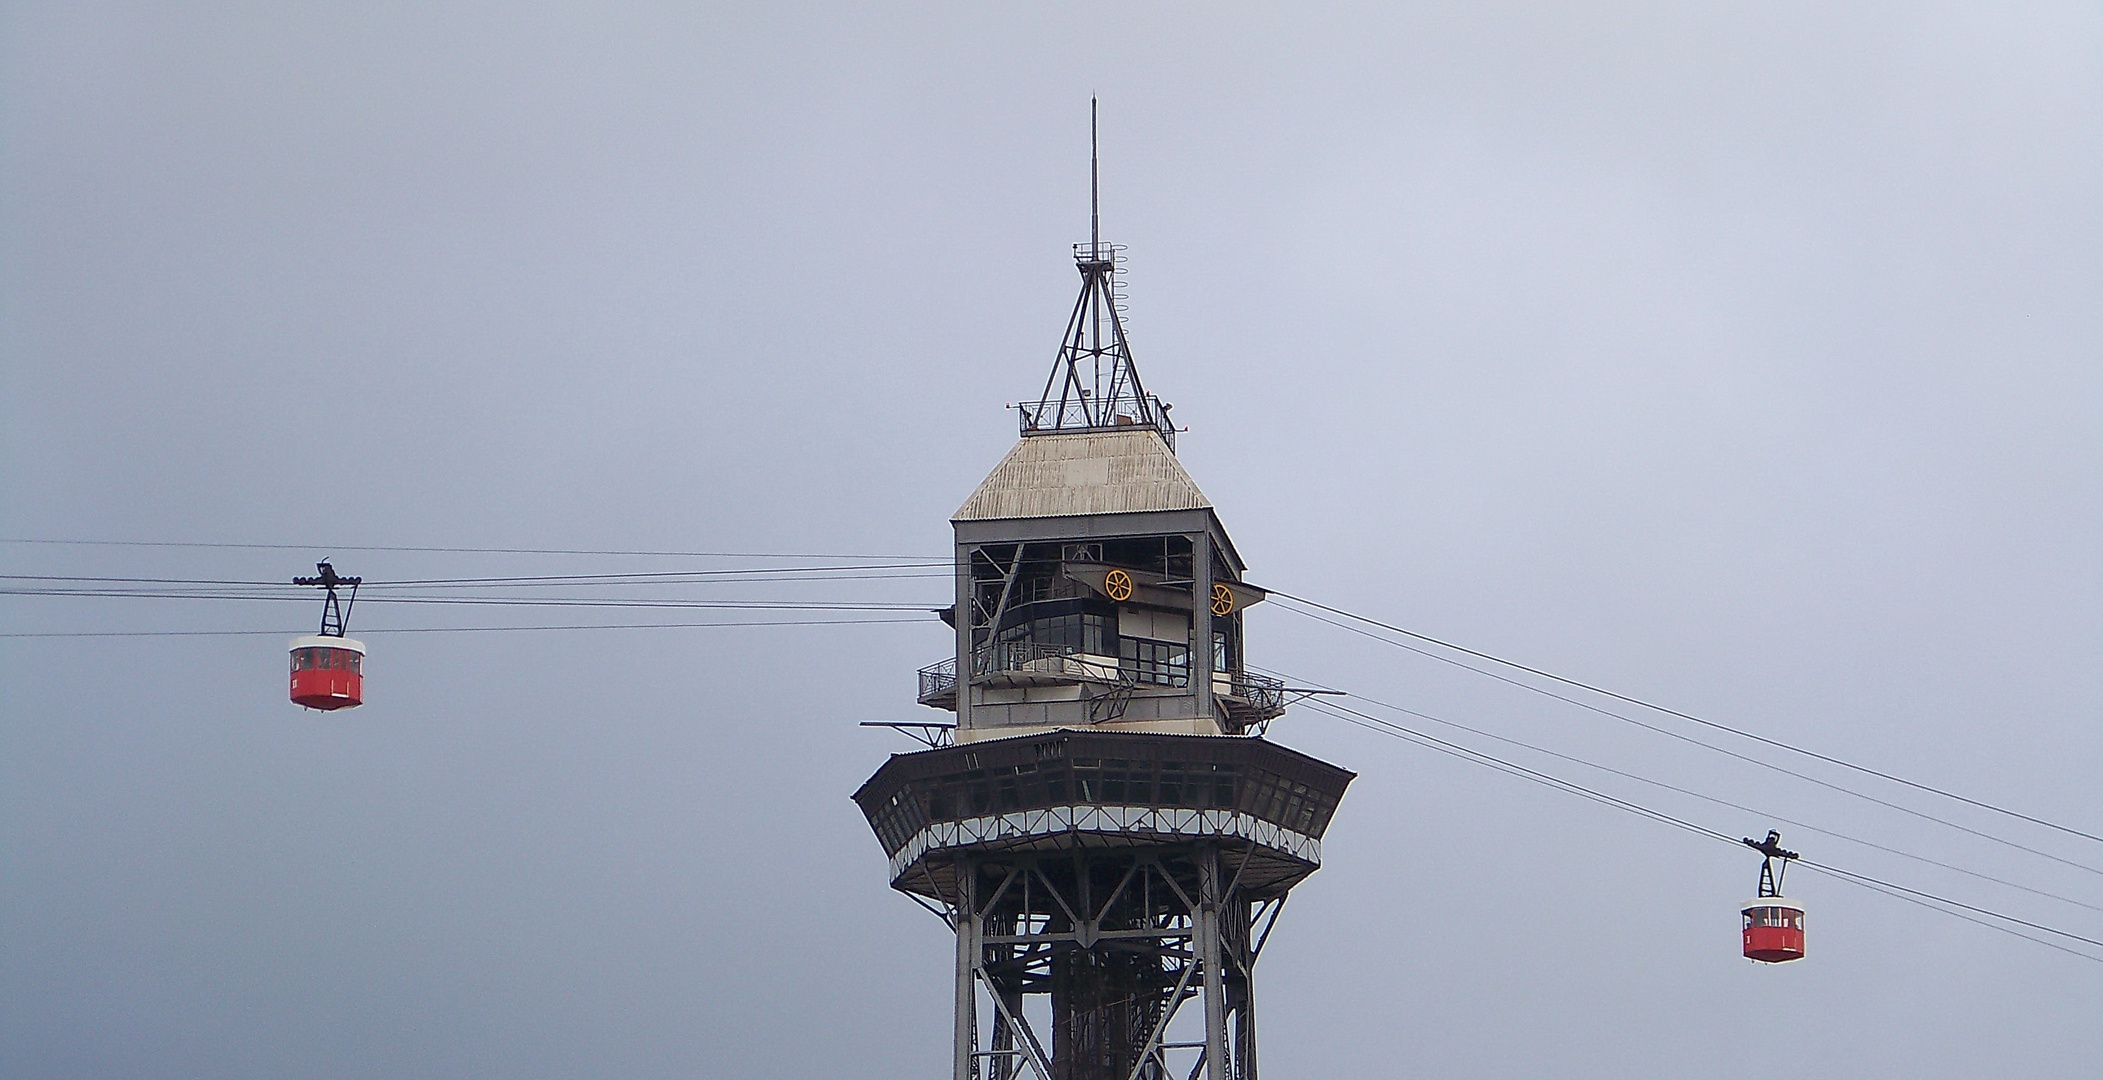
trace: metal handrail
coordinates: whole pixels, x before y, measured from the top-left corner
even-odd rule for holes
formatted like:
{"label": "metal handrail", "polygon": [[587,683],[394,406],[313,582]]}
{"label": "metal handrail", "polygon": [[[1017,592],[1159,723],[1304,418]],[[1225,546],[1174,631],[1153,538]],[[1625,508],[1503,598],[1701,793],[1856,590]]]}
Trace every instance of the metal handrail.
{"label": "metal handrail", "polygon": [[1283,709],[1285,704],[1286,684],[1281,680],[1244,671],[1228,671],[1216,673],[1228,677],[1230,696],[1240,698],[1259,708],[1270,708]]}
{"label": "metal handrail", "polygon": [[919,687],[919,700],[923,702],[956,692],[956,666],[954,658],[949,658],[918,671]]}
{"label": "metal handrail", "polygon": [[1070,656],[1080,655],[1080,648],[1071,645],[1047,644],[1025,641],[995,642],[974,652],[973,673],[975,677],[1004,672],[1024,672],[1042,669],[1043,662],[1057,660]]}
{"label": "metal handrail", "polygon": [[[1051,674],[1072,674],[1062,670],[1045,670],[1046,662],[1083,655],[1077,647],[1026,642],[1003,642],[979,648],[974,655],[973,678],[1008,672]],[[1282,680],[1245,671],[1216,671],[1214,678],[1227,680],[1229,696],[1241,699],[1260,709],[1284,709],[1287,686]],[[922,701],[955,692],[957,680],[955,658],[946,659],[918,670],[919,696]],[[1103,664],[1106,676],[1115,669]],[[1128,679],[1128,673],[1118,672],[1117,678]]]}
{"label": "metal handrail", "polygon": [[1077,403],[1046,400],[1017,404],[1020,433],[1024,435],[1062,431],[1118,431],[1136,428],[1154,430],[1173,450],[1176,430],[1168,414],[1169,406],[1162,403],[1157,395],[1147,394],[1140,403],[1139,416],[1115,413],[1109,424],[1088,423],[1087,408]]}
{"label": "metal handrail", "polygon": [[[1076,646],[1019,641],[994,643],[974,651],[972,669],[973,679],[1004,673],[1025,673],[1082,678],[1092,676],[1107,681],[1120,681],[1123,677],[1118,671],[1115,660],[1105,658],[1106,662],[1088,666],[1102,669],[1086,674],[1076,672],[1060,661],[1084,655]],[[918,671],[919,699],[925,701],[954,693],[957,685],[957,666],[955,658],[948,658]]]}

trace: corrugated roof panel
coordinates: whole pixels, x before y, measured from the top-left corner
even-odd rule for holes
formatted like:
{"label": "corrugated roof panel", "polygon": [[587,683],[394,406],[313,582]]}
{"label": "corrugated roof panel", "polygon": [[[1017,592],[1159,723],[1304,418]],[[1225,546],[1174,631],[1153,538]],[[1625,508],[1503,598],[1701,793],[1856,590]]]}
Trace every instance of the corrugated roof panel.
{"label": "corrugated roof panel", "polygon": [[1022,438],[951,519],[956,521],[1068,516],[1209,508],[1210,504],[1162,440],[1149,429],[1033,435]]}

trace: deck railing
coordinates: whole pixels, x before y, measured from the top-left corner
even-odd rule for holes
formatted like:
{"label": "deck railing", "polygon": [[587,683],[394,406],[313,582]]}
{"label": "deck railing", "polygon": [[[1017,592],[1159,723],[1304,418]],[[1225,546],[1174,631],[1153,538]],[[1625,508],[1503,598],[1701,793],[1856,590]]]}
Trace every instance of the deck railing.
{"label": "deck railing", "polygon": [[937,700],[946,697],[953,698],[956,690],[956,666],[954,658],[949,658],[918,671],[919,685],[919,701],[923,704],[931,704]]}
{"label": "deck railing", "polygon": [[1219,673],[1227,678],[1230,696],[1247,701],[1253,709],[1269,712],[1282,712],[1285,707],[1285,697],[1286,685],[1282,680],[1242,671]]}
{"label": "deck railing", "polygon": [[1169,416],[1169,407],[1155,395],[1148,394],[1141,398],[1125,397],[1101,406],[1085,399],[1064,401],[1054,397],[1018,404],[1020,433],[1024,436],[1057,432],[1114,431],[1152,428],[1173,451],[1176,429]]}

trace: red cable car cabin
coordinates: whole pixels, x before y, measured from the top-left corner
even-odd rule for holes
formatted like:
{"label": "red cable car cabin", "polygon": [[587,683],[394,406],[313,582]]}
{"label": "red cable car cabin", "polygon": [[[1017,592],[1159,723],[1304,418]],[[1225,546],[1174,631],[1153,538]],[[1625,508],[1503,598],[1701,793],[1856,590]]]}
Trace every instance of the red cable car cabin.
{"label": "red cable car cabin", "polygon": [[1778,896],[1764,896],[1747,901],[1742,905],[1743,951],[1747,958],[1768,963],[1776,963],[1803,958],[1805,951],[1804,909],[1801,903]]}
{"label": "red cable car cabin", "polygon": [[362,701],[362,663],[365,651],[362,642],[342,636],[302,636],[291,642],[290,697],[292,702],[304,707],[323,711],[359,706]]}

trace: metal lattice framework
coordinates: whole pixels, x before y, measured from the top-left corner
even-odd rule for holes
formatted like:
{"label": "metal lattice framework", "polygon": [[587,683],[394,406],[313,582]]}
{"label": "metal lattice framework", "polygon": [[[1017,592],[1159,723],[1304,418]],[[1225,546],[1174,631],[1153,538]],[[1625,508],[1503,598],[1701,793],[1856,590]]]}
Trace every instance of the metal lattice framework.
{"label": "metal lattice framework", "polygon": [[[343,637],[346,632],[347,616],[354,605],[357,588],[362,584],[362,578],[356,576],[344,577],[337,574],[329,561],[317,563],[318,576],[296,576],[291,583],[298,586],[317,586],[323,588],[326,594],[320,624],[319,635],[329,637]],[[338,588],[346,586],[350,589],[350,599],[346,602],[339,601]]]}
{"label": "metal lattice framework", "polygon": [[1053,369],[1038,400],[1020,405],[1020,425],[1024,435],[1056,431],[1098,430],[1140,426],[1155,430],[1173,449],[1175,429],[1168,416],[1169,406],[1145,390],[1132,359],[1123,316],[1121,245],[1105,244],[1100,239],[1098,160],[1095,143],[1095,108],[1091,101],[1091,241],[1074,245],[1074,258],[1083,281]]}
{"label": "metal lattice framework", "polygon": [[1320,838],[1352,774],[1264,740],[1070,730],[896,755],[855,795],[889,857],[892,886],[940,915],[956,935],[953,1080],[1254,1080],[1256,1068],[1254,965],[1290,890],[1320,866]]}
{"label": "metal lattice framework", "polygon": [[[1217,844],[1084,849],[959,862],[954,899],[940,910],[957,935],[956,1080],[1166,1080],[1171,1077],[1256,1078],[1253,968],[1286,897],[1252,901],[1239,886],[1253,848],[1230,864]],[[1201,1038],[1177,1040],[1168,1033],[1188,1004],[1197,1004],[1202,1014]],[[1029,1007],[1033,995],[1049,1000],[1048,1010]],[[1048,1013],[1049,1031],[1038,1025]]]}
{"label": "metal lattice framework", "polygon": [[1131,356],[1122,316],[1119,277],[1119,246],[1094,243],[1074,247],[1083,282],[1052,371],[1037,402],[1020,405],[1022,433],[1026,435],[1057,431],[1111,430],[1136,426],[1154,429],[1173,449],[1175,430],[1169,416],[1169,406],[1145,390]]}
{"label": "metal lattice framework", "polygon": [[1778,831],[1770,830],[1764,841],[1755,841],[1750,838],[1743,838],[1741,842],[1764,855],[1759,881],[1757,897],[1782,897],[1782,884],[1789,862],[1800,858],[1799,853],[1779,847],[1780,835]]}

